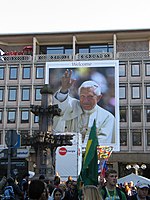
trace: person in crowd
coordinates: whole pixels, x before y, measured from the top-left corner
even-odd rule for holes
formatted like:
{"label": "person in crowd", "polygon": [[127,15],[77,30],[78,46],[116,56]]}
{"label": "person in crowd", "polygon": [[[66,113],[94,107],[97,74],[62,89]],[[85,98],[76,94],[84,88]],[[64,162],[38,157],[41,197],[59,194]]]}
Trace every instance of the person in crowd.
{"label": "person in crowd", "polygon": [[3,193],[3,189],[7,182],[7,180],[6,175],[5,177],[4,175],[0,181],[0,195]]}
{"label": "person in crowd", "polygon": [[129,182],[129,186],[131,190],[131,196],[135,194],[136,194],[136,189],[134,185],[134,183],[135,182],[131,181]]}
{"label": "person in crowd", "polygon": [[130,200],[150,200],[150,199],[149,195],[148,197],[149,185],[143,181],[138,181],[136,185],[137,190],[137,194],[135,194],[131,196],[130,195]]}
{"label": "person in crowd", "polygon": [[52,193],[55,188],[55,186],[53,182],[53,180],[49,180],[47,186],[50,197]]}
{"label": "person in crowd", "polygon": [[60,182],[60,176],[56,174],[54,178],[54,187],[58,188],[57,187],[59,186]]}
{"label": "person in crowd", "polygon": [[25,173],[23,176],[23,177],[20,183],[20,187],[24,194],[24,200],[27,200],[28,198],[28,192],[29,178],[30,174],[29,173]]}
{"label": "person in crowd", "polygon": [[39,177],[39,181],[40,179],[43,183],[44,181],[45,187],[47,194],[47,196],[49,192],[47,183],[46,182],[45,177],[42,173]]}
{"label": "person in crowd", "polygon": [[98,188],[100,191],[101,188],[105,186],[105,181],[106,183],[104,176],[101,174],[100,173],[99,180]]}
{"label": "person in crowd", "polygon": [[66,190],[65,196],[65,200],[78,200],[78,196],[77,183],[76,181],[72,181],[71,184],[70,189]]}
{"label": "person in crowd", "polygon": [[67,200],[66,197],[66,184],[64,183],[60,183],[58,187],[62,190],[63,194],[62,200]]}
{"label": "person in crowd", "polygon": [[48,200],[48,198],[47,193],[45,189],[45,185],[43,181],[39,180],[32,180],[30,184],[29,185],[29,193],[28,191],[29,196],[29,200]]}
{"label": "person in crowd", "polygon": [[15,197],[16,200],[22,200],[25,198],[23,196],[24,194],[22,190],[20,188],[15,182],[15,180],[11,177],[10,176],[7,180],[7,184],[8,186],[12,186],[13,188],[13,190]]}
{"label": "person in crowd", "polygon": [[101,197],[97,187],[93,185],[86,185],[88,186],[84,186],[82,189],[82,194],[80,199],[83,200],[102,200],[102,197]]}
{"label": "person in crowd", "polygon": [[63,198],[63,191],[59,188],[55,188],[52,193],[52,195],[47,199],[50,200],[62,200]]}
{"label": "person in crowd", "polygon": [[79,98],[79,100],[72,98],[69,94],[69,90],[72,85],[73,87],[73,85],[75,81],[72,77],[72,70],[66,70],[62,78],[61,82],[61,86],[60,90],[55,93],[53,97],[53,103],[58,105],[61,110],[61,115],[59,116],[55,116],[53,122],[53,129],[57,132],[63,132],[67,131],[72,132],[80,132],[82,135],[82,142],[86,142],[88,139],[89,133],[95,119],[96,121],[97,133],[99,141],[104,145],[106,143],[110,143],[114,141],[114,127],[115,119],[113,115],[108,111],[102,108],[97,104],[100,100],[102,98],[101,89],[100,85],[93,81],[86,81],[82,83],[78,90]]}
{"label": "person in crowd", "polygon": [[117,200],[126,200],[126,196],[124,192],[119,189],[121,188],[117,187],[116,188],[117,182],[117,171],[113,169],[108,169],[105,174],[106,183],[105,187],[103,187],[100,191],[101,197],[102,195],[103,200],[108,200],[112,199]]}
{"label": "person in crowd", "polygon": [[66,183],[67,190],[66,188],[67,191],[71,189],[72,180],[71,182],[71,180],[67,180]]}

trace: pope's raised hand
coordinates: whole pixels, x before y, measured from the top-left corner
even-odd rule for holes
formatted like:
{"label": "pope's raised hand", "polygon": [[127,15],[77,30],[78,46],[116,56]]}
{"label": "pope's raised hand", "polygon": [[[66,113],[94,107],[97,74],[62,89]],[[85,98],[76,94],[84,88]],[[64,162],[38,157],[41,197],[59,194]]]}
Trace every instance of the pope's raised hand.
{"label": "pope's raised hand", "polygon": [[67,69],[62,77],[61,82],[62,83],[61,88],[61,92],[63,93],[67,93],[69,88],[73,85],[76,80],[74,79],[72,79],[72,70],[69,70]]}

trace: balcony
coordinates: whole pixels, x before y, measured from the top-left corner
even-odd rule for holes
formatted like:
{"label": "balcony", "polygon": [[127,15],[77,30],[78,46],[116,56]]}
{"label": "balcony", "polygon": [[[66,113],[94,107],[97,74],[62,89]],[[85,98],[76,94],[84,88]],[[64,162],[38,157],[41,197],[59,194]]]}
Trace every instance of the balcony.
{"label": "balcony", "polygon": [[[73,61],[90,60],[110,60],[114,59],[114,54],[111,52],[99,52],[101,53],[96,53],[80,54],[76,54],[75,56],[67,54],[54,54],[56,55],[47,54],[35,55],[34,57],[31,55],[11,55],[3,56],[3,54],[0,58],[0,63],[20,63],[24,62],[29,63],[33,62],[37,63],[61,61],[70,61],[75,60]],[[128,52],[118,52],[115,57],[119,60],[131,60],[150,59],[150,52],[148,51],[132,51]]]}

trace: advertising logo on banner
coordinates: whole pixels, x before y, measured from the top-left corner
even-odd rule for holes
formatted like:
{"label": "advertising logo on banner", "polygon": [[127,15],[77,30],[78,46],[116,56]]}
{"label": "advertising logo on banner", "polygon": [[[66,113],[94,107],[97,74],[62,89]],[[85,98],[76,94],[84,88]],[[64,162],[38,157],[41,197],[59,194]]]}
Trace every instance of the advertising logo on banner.
{"label": "advertising logo on banner", "polygon": [[100,146],[112,146],[114,151],[120,151],[119,126],[119,60],[108,60],[100,61],[94,60],[96,61],[80,61],[58,62],[46,62],[45,84],[50,84],[54,91],[53,98],[53,104],[57,104],[61,110],[60,116],[55,116],[53,120],[53,129],[56,133],[63,132],[74,132],[81,133],[82,137],[82,150],[84,151],[87,143],[90,131],[94,120],[96,120],[96,124],[98,140]]}

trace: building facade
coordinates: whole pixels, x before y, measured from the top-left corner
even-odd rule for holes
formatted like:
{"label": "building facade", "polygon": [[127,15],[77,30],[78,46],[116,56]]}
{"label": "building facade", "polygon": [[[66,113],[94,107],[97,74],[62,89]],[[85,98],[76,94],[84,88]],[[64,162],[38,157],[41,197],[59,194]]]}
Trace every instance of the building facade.
{"label": "building facade", "polygon": [[[6,34],[0,35],[0,50],[1,54],[0,61],[0,142],[2,149],[5,144],[5,134],[7,130],[14,129],[18,131],[21,135],[31,135],[38,130],[38,116],[34,116],[30,111],[30,104],[41,105],[41,97],[40,90],[44,84],[46,62],[65,61],[107,60],[119,60],[119,93],[120,115],[120,152],[113,152],[109,160],[109,164],[116,168],[121,176],[128,174],[137,169],[140,174],[150,178],[149,169],[150,171],[150,162],[149,158],[150,154],[150,30],[117,30],[113,31],[78,32],[54,33],[15,34]],[[31,160],[29,168],[33,169],[35,162]],[[147,165],[145,170],[143,164]],[[126,168],[127,164],[131,166]]]}

